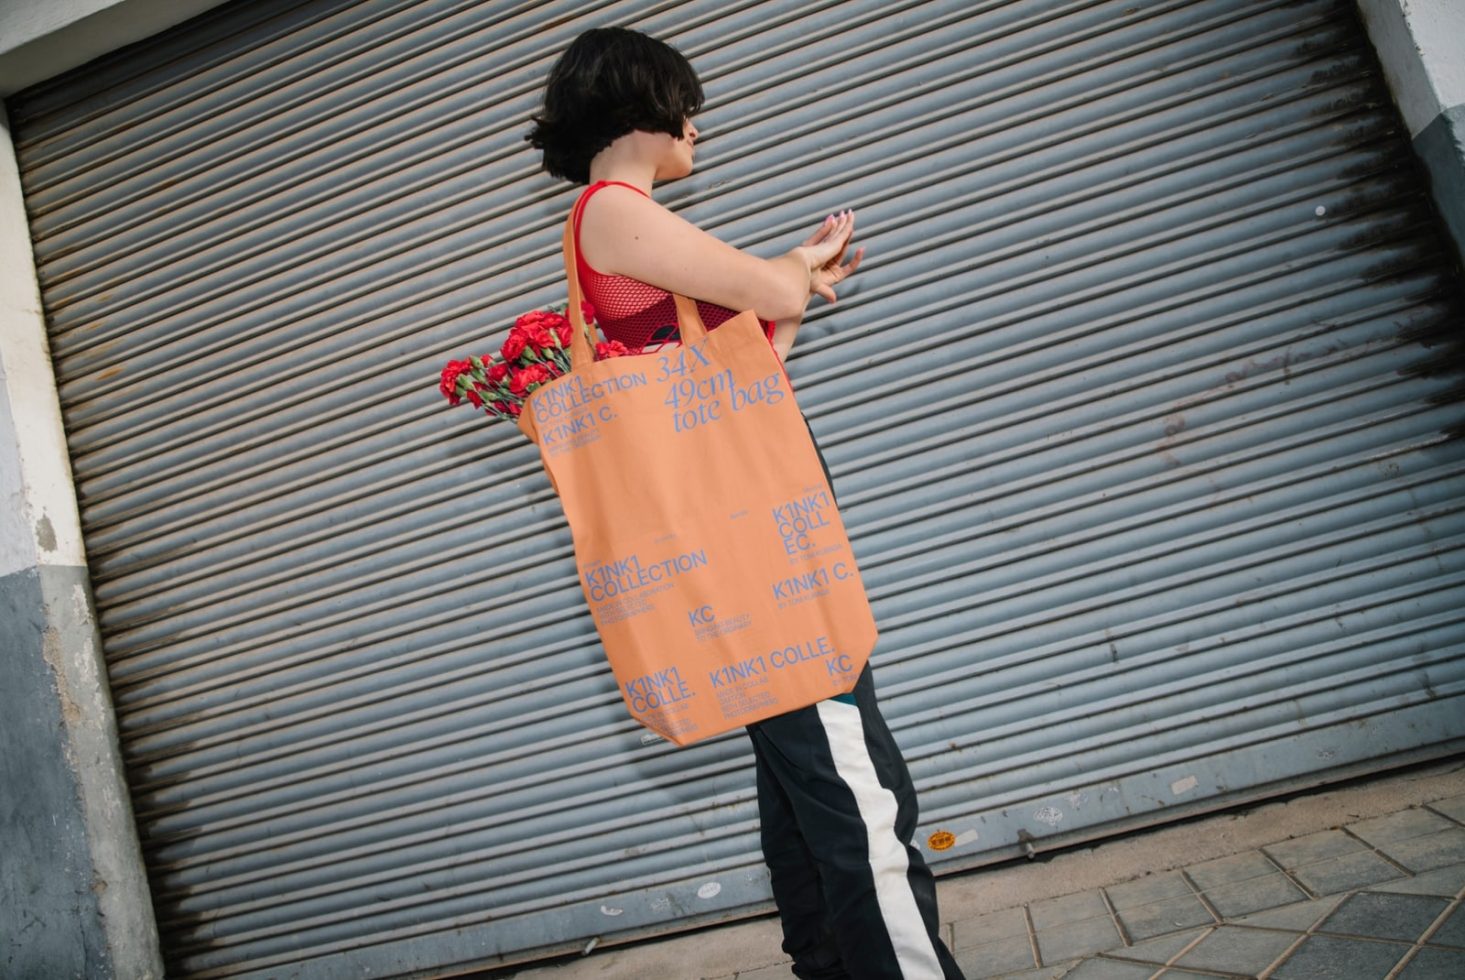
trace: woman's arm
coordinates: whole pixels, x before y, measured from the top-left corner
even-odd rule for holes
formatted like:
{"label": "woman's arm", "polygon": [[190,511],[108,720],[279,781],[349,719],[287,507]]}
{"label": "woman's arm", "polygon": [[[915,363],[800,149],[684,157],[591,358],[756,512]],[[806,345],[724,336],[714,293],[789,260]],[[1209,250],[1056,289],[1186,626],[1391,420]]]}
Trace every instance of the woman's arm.
{"label": "woman's arm", "polygon": [[786,360],[795,340],[803,318],[802,310],[796,317],[775,322],[772,344],[780,360]]}
{"label": "woman's arm", "polygon": [[580,247],[586,261],[600,272],[631,277],[669,291],[737,310],[751,309],[762,319],[778,322],[800,320],[808,300],[815,293],[834,299],[827,266],[841,257],[853,228],[853,215],[843,214],[827,222],[805,243],[774,259],[763,259],[730,246],[634,190],[611,185],[597,192],[586,204],[582,217]]}

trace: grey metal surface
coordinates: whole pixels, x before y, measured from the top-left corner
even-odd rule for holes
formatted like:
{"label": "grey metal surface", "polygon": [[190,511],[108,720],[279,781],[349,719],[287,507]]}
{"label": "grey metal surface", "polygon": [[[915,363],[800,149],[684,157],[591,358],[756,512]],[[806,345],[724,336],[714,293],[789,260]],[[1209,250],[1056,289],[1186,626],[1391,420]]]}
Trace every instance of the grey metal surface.
{"label": "grey metal surface", "polygon": [[557,229],[574,191],[544,178],[521,136],[551,58],[585,26],[628,22],[676,42],[698,65],[709,91],[698,174],[664,189],[664,200],[724,238],[769,255],[796,242],[828,211],[855,206],[870,260],[836,307],[810,314],[789,370],[830,463],[883,633],[874,657],[883,703],[922,792],[922,833],[951,832],[940,867],[961,868],[1459,747],[1465,737],[1465,452],[1457,378],[1462,289],[1445,261],[1420,176],[1347,2],[505,3],[236,3],[211,14],[199,41],[182,29],[12,102],[111,679],[172,972],[181,976],[384,976],[506,960],[738,914],[767,900],[748,750],[738,735],[675,752],[628,721],[585,614],[561,514],[535,454],[518,433],[445,408],[434,382],[444,359],[494,347],[515,314],[561,297]]}

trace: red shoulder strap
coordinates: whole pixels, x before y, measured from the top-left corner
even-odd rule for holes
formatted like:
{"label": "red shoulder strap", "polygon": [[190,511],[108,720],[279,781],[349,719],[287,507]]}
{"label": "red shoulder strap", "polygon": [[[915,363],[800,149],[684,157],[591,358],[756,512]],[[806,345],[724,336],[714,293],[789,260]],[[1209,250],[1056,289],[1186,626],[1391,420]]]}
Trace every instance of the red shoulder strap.
{"label": "red shoulder strap", "polygon": [[590,185],[578,198],[572,212],[574,217],[574,228],[577,247],[580,225],[583,215],[583,211],[590,197],[597,191],[607,186],[616,185],[627,187],[645,196],[643,191],[631,184],[619,181],[599,181]]}

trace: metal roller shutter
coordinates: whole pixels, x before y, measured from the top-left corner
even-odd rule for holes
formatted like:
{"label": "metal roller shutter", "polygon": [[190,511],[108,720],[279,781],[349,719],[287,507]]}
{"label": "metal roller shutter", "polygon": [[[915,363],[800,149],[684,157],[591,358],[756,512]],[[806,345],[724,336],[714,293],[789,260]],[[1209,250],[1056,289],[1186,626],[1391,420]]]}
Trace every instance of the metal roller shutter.
{"label": "metal roller shutter", "polygon": [[494,962],[736,915],[766,900],[748,748],[740,735],[674,752],[627,720],[580,599],[567,529],[533,451],[517,433],[444,408],[434,384],[444,359],[494,346],[516,313],[560,298],[558,226],[574,190],[543,178],[521,137],[551,58],[585,26],[626,22],[672,40],[693,58],[709,89],[699,174],[664,189],[665,201],[725,238],[771,255],[835,208],[856,206],[871,259],[837,306],[810,315],[790,371],[827,454],[883,631],[875,659],[884,705],[922,791],[923,831],[955,836],[938,867],[967,867],[1460,747],[1465,731],[1465,460],[1457,373],[1462,287],[1446,260],[1409,149],[1350,4],[1341,0],[1153,2],[539,3],[240,1],[11,100],[113,693],[171,971],[177,976],[383,976]]}

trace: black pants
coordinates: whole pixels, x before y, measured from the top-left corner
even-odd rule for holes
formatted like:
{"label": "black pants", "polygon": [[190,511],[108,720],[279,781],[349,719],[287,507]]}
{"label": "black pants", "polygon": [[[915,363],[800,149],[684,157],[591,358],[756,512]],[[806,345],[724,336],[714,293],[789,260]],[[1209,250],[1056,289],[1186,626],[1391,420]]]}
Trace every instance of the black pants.
{"label": "black pants", "polygon": [[941,939],[934,880],[919,851],[911,845],[918,819],[914,788],[906,764],[878,708],[871,669],[864,668],[853,692],[747,726],[755,755],[762,845],[783,927],[785,952],[793,957],[793,973],[804,980],[962,980],[962,974]]}

